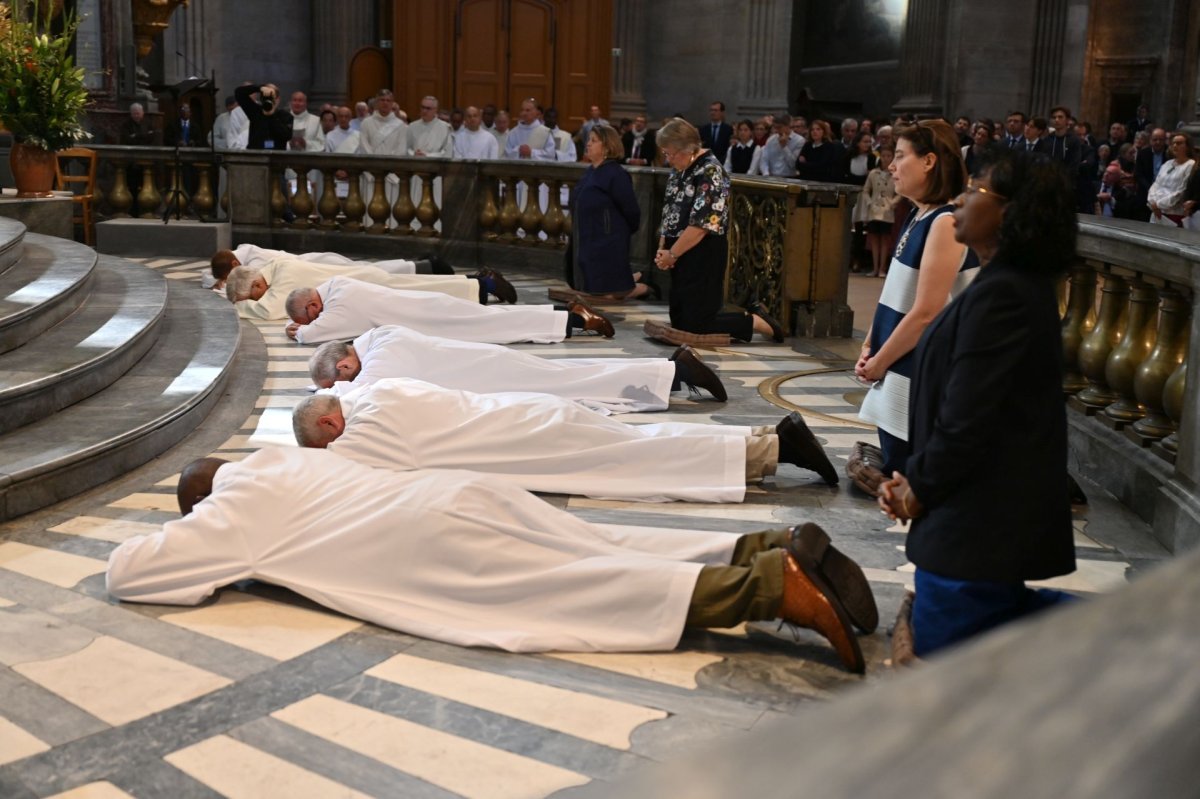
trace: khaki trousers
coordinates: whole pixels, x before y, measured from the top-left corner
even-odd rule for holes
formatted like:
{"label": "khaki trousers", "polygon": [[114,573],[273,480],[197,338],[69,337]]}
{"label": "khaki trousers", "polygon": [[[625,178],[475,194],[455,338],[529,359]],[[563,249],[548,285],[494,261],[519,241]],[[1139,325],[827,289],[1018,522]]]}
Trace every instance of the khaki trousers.
{"label": "khaki trousers", "polygon": [[784,556],[789,534],[787,530],[746,534],[736,543],[730,566],[705,566],[701,571],[694,589],[686,621],[687,626],[724,628],[735,626],[741,622],[776,618],[783,596]]}
{"label": "khaki trousers", "polygon": [[773,426],[760,426],[752,428],[752,435],[746,438],[746,481],[748,485],[760,482],[766,476],[774,475],[777,470],[779,455],[779,442]]}

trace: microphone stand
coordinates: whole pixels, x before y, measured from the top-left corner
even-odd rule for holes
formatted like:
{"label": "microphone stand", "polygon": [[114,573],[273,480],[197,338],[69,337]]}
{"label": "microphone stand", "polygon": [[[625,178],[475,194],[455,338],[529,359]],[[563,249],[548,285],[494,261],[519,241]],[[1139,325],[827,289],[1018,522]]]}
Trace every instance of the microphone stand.
{"label": "microphone stand", "polygon": [[[180,153],[180,141],[176,138],[173,156],[174,184],[168,193],[162,219],[163,223],[167,224],[171,216],[173,206],[176,222],[181,220],[181,207],[186,201],[186,194],[183,188],[183,177]],[[173,86],[167,87],[173,98],[173,104],[178,114],[179,97],[198,88],[207,87],[210,94],[216,95],[215,72],[210,78],[190,77]],[[210,150],[216,163],[215,140],[210,145]],[[201,218],[201,222],[211,221]]]}

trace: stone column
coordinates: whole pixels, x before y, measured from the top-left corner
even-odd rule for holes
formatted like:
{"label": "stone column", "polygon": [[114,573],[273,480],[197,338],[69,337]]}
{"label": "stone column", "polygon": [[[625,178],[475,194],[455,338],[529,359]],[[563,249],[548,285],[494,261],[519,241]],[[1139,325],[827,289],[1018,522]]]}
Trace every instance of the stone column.
{"label": "stone column", "polygon": [[643,89],[646,39],[646,25],[645,4],[639,0],[615,0],[613,5],[614,21],[614,35],[613,48],[621,52],[613,57],[611,108],[604,111],[612,121],[622,117],[632,117],[646,112],[646,102]]}
{"label": "stone column", "polygon": [[786,0],[748,0],[744,4],[747,16],[740,102],[731,118],[754,118],[769,113],[776,114],[788,108],[788,67],[790,55],[793,3]]}
{"label": "stone column", "polygon": [[312,0],[312,41],[313,79],[308,98],[310,107],[319,107],[324,101],[342,105],[347,102],[347,73],[353,53],[360,47],[377,44],[376,5],[372,0]]}
{"label": "stone column", "polygon": [[1064,100],[1060,95],[1065,39],[1067,26],[1068,6],[1067,0],[1037,0],[1033,46],[1031,55],[1032,71],[1029,108],[1034,115],[1048,113],[1049,109]]}
{"label": "stone column", "polygon": [[950,0],[909,0],[900,60],[901,82],[901,98],[893,107],[894,113],[913,113],[921,115],[939,115],[944,113],[944,70],[946,61],[947,23],[950,13]]}

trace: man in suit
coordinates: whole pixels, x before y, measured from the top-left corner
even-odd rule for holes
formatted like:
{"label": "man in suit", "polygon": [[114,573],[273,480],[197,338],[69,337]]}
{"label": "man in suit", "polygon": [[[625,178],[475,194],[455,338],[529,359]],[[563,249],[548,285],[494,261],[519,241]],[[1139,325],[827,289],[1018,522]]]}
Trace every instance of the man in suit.
{"label": "man in suit", "polygon": [[1050,125],[1046,119],[1041,117],[1036,117],[1029,120],[1025,126],[1025,141],[1022,149],[1031,152],[1040,152],[1049,154],[1049,144],[1045,134]]}
{"label": "man in suit", "polygon": [[1135,176],[1138,202],[1136,206],[1137,220],[1148,222],[1150,219],[1150,211],[1148,207],[1148,193],[1156,178],[1159,170],[1163,163],[1171,159],[1166,147],[1167,137],[1164,128],[1154,128],[1150,135],[1150,147],[1138,149],[1135,164]]}
{"label": "man in suit", "polygon": [[1143,104],[1138,107],[1135,118],[1129,121],[1126,126],[1131,137],[1142,131],[1151,129],[1152,121],[1148,115],[1148,107]]}
{"label": "man in suit", "polygon": [[1025,131],[1027,118],[1024,112],[1018,111],[1010,111],[1006,118],[1005,125],[1005,135],[1004,144],[1010,149],[1025,149]]}
{"label": "man in suit", "polygon": [[710,123],[700,127],[701,142],[704,147],[711,150],[718,160],[723,164],[732,140],[733,129],[725,120],[725,104],[721,101],[714,101],[709,107]]}
{"label": "man in suit", "polygon": [[657,156],[657,150],[654,131],[648,128],[645,114],[639,114],[634,119],[632,129],[623,135],[623,142],[625,155],[624,163],[630,165],[645,166],[654,164]]}
{"label": "man in suit", "polygon": [[198,134],[194,123],[191,119],[191,109],[189,104],[183,102],[178,109],[178,118],[169,125],[164,138],[167,146],[178,146],[183,147],[200,145],[204,138]]}

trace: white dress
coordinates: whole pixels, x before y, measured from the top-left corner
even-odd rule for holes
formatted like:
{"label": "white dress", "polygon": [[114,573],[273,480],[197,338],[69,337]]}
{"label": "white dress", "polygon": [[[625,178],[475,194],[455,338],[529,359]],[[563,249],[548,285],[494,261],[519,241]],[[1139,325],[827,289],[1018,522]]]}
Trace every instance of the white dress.
{"label": "white dress", "polygon": [[291,291],[298,288],[315,288],[335,276],[346,278],[393,288],[409,289],[425,296],[444,294],[459,299],[469,298],[478,302],[478,281],[457,276],[391,274],[369,265],[331,265],[290,258],[277,258],[262,266],[261,271],[268,284],[267,292],[258,300],[245,300],[234,304],[242,318],[270,320],[287,318],[285,307],[286,298]]}
{"label": "white dress", "polygon": [[319,318],[295,331],[296,341],[307,344],[339,339],[350,340],[375,327],[391,324],[404,325],[425,334],[460,340],[500,344],[523,342],[556,343],[565,339],[568,312],[556,310],[550,305],[488,306],[438,293],[392,289],[336,276],[317,287],[324,306]]}
{"label": "white dress", "polygon": [[415,274],[415,262],[403,259],[396,259],[377,261],[355,261],[337,253],[329,252],[314,252],[295,254],[284,251],[259,247],[245,242],[233,250],[235,256],[241,265],[260,267],[266,263],[279,258],[284,258],[335,266],[340,265],[356,265],[373,267],[392,274]]}
{"label": "white dress", "polygon": [[680,423],[629,425],[558,396],[519,392],[481,394],[443,388],[416,380],[390,377],[339,397],[346,424],[343,434],[329,445],[330,450],[367,465],[398,470],[427,469],[471,469],[531,491],[646,501],[742,502],[745,492],[747,427]]}
{"label": "white dress", "polygon": [[130,539],[111,552],[107,575],[108,592],[120,600],[180,605],[198,604],[220,587],[249,577],[284,587],[336,611],[399,631],[459,645],[495,647],[512,651],[636,651],[672,649],[678,642],[699,571],[704,564],[728,564],[738,536],[725,533],[604,526],[587,523],[525,492],[470,473],[446,471],[401,473],[366,468],[327,451],[270,446],[217,470],[213,492],[186,517],[167,523],[160,532]]}
{"label": "white dress", "polygon": [[663,358],[618,358],[548,359],[499,345],[460,341],[438,336],[429,336],[401,325],[385,325],[364,333],[352,342],[362,369],[353,381],[334,383],[336,393],[343,394],[386,378],[412,378],[450,389],[461,389],[482,394],[519,391],[550,394],[579,402],[588,407],[609,412],[662,411],[668,407],[675,364]]}

